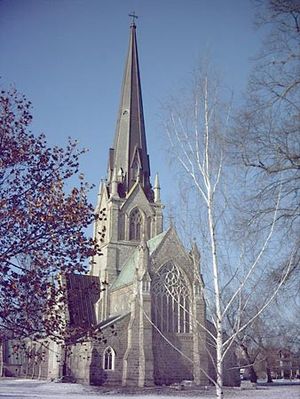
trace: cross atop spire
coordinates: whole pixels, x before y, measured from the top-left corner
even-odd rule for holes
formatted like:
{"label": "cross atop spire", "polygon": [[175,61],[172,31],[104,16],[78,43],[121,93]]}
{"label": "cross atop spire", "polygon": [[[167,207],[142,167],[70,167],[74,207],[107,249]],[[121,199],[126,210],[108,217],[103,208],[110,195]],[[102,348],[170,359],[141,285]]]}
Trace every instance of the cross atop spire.
{"label": "cross atop spire", "polygon": [[132,19],[131,26],[135,26],[135,19],[138,19],[138,17],[135,13],[135,11],[134,11],[129,14],[127,15],[133,18]]}

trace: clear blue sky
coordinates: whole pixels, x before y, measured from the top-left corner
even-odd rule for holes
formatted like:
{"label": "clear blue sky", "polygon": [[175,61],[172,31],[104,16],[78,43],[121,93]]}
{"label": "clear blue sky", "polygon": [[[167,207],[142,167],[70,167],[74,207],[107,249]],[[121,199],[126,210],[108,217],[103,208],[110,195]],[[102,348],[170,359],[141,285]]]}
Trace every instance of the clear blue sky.
{"label": "clear blue sky", "polygon": [[[33,128],[34,133],[45,132],[50,144],[65,144],[68,136],[78,139],[81,146],[90,148],[89,153],[82,159],[81,168],[88,181],[98,186],[100,179],[106,176],[108,149],[112,145],[120,96],[121,83],[128,42],[130,21],[128,13],[134,10],[139,17],[137,21],[137,32],[147,137],[153,180],[156,170],[160,173],[163,199],[166,204],[174,197],[173,177],[167,165],[160,121],[161,105],[170,92],[184,82],[201,56],[209,51],[216,66],[221,72],[226,84],[234,90],[237,100],[245,89],[252,58],[260,48],[261,33],[253,28],[255,8],[250,0],[49,0],[0,0],[0,73],[2,83],[6,86],[13,84],[32,101],[34,121]],[[96,189],[90,194],[90,201],[96,202]]]}

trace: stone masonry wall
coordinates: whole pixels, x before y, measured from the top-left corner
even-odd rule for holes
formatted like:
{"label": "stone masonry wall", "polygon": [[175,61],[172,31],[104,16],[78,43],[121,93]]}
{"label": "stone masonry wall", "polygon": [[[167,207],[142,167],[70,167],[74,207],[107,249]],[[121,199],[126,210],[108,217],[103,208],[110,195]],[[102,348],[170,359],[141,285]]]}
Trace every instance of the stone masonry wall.
{"label": "stone masonry wall", "polygon": [[170,384],[184,380],[193,380],[193,361],[192,363],[193,355],[192,351],[193,345],[193,338],[192,334],[172,334],[166,333],[165,336],[175,347],[185,354],[186,358],[176,350],[155,330],[153,332],[153,344],[154,366],[154,381],[156,385]]}
{"label": "stone masonry wall", "polygon": [[[86,342],[75,345],[72,349],[72,356],[70,357],[69,374],[75,378],[77,382],[95,385],[121,385],[122,379],[123,358],[126,349],[127,339],[127,329],[129,318],[127,315],[126,317],[113,325],[111,325],[106,328],[99,334],[98,338],[93,339],[90,343]],[[109,346],[115,351],[115,357],[114,370],[103,370],[103,356],[104,350]]]}
{"label": "stone masonry wall", "polygon": [[111,292],[110,295],[110,313],[111,315],[122,314],[129,312],[130,308],[129,302],[128,298],[129,298],[132,292],[132,284],[123,287]]}

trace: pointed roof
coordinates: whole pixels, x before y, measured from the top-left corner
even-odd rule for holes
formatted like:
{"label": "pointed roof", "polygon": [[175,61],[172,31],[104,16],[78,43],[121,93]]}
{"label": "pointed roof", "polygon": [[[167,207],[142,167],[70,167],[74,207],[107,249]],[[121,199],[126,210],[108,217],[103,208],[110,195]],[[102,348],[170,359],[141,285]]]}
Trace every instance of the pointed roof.
{"label": "pointed roof", "polygon": [[[114,289],[133,283],[135,271],[137,267],[139,251],[137,247],[132,254],[128,259],[114,283],[112,284],[111,289]],[[163,240],[165,236],[170,230],[166,230],[146,242],[149,249],[149,255],[151,256],[157,249]]]}
{"label": "pointed roof", "polygon": [[96,324],[95,305],[99,299],[100,295],[100,285],[99,278],[96,276],[75,274],[66,274],[67,296],[67,303],[70,320],[69,320],[71,327],[88,327]]}
{"label": "pointed roof", "polygon": [[110,150],[109,171],[109,184],[111,184],[112,178],[112,172],[115,168],[117,173],[122,175],[122,190],[119,191],[125,196],[138,178],[139,178],[142,186],[148,198],[151,194],[149,157],[147,151],[142,98],[138,56],[136,34],[136,26],[133,22],[130,27],[130,35],[129,46],[125,68],[122,87],[121,98],[113,148]]}

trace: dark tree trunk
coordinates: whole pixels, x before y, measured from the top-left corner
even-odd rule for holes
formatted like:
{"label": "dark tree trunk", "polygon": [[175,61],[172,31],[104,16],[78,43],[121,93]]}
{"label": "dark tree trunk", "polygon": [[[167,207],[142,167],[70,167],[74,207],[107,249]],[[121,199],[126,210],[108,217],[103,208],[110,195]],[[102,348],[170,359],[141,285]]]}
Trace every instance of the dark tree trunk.
{"label": "dark tree trunk", "polygon": [[267,383],[271,383],[273,382],[272,378],[271,371],[270,367],[267,366],[266,368],[267,378]]}
{"label": "dark tree trunk", "polygon": [[256,372],[253,366],[253,362],[248,352],[248,350],[246,346],[242,344],[240,345],[244,353],[246,359],[249,366],[247,367],[249,370],[250,381],[253,383],[257,383],[257,379],[258,379]]}
{"label": "dark tree trunk", "polygon": [[253,383],[257,383],[257,379],[258,379],[256,372],[253,366],[252,365],[249,367],[250,375],[250,381]]}
{"label": "dark tree trunk", "polygon": [[272,363],[272,357],[269,357],[267,353],[266,358],[266,369],[267,379],[267,383],[271,383],[273,382],[271,370],[272,370],[272,364],[274,364],[274,360]]}

